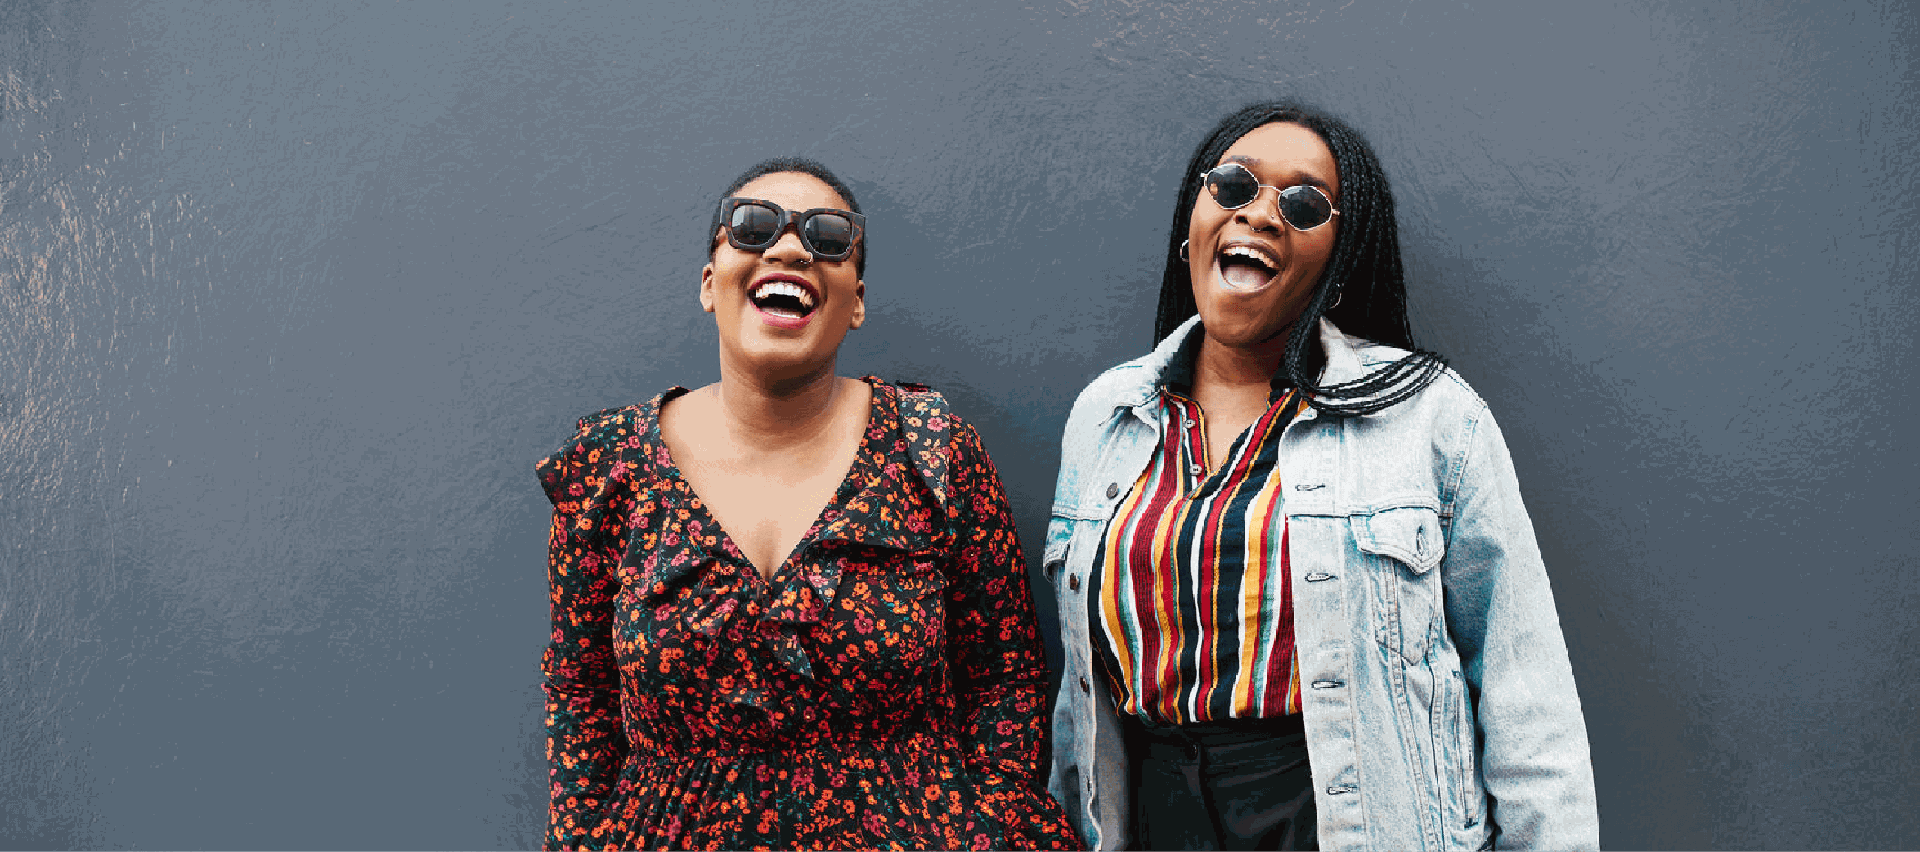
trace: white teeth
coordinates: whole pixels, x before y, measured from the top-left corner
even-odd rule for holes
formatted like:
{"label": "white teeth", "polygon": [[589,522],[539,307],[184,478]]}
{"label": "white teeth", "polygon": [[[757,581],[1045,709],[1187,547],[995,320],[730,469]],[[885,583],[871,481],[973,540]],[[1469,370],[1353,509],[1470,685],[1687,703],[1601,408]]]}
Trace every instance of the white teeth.
{"label": "white teeth", "polygon": [[1279,264],[1274,258],[1264,252],[1248,246],[1234,245],[1227,248],[1221,253],[1224,255],[1245,257],[1270,268],[1277,268]]}
{"label": "white teeth", "polygon": [[800,301],[804,308],[811,309],[814,305],[814,300],[812,296],[806,289],[791,283],[780,281],[774,281],[763,284],[752,291],[749,296],[757,301],[773,295],[787,295],[795,298]]}

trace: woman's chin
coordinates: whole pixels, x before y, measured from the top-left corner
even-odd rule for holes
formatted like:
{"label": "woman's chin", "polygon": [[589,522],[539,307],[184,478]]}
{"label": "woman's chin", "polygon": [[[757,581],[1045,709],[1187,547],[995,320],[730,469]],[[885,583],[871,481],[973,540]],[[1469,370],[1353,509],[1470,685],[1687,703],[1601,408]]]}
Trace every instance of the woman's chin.
{"label": "woman's chin", "polygon": [[1212,344],[1238,350],[1266,349],[1277,347],[1283,348],[1293,321],[1282,321],[1262,316],[1252,316],[1238,311],[1224,310],[1218,305],[1201,312],[1202,327],[1207,340]]}
{"label": "woman's chin", "polygon": [[800,337],[757,334],[723,345],[723,358],[742,372],[760,382],[778,383],[832,373],[840,341],[814,340],[812,336]]}

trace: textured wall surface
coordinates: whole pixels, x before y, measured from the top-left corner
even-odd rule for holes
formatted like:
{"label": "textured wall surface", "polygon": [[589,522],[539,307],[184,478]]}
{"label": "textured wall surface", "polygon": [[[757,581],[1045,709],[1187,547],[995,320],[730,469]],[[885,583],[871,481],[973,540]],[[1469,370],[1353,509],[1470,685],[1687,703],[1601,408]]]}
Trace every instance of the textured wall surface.
{"label": "textured wall surface", "polygon": [[508,848],[536,845],[545,813],[537,662],[545,635],[544,538],[548,509],[530,469],[582,413],[717,379],[714,331],[694,300],[710,203],[727,178],[760,157],[793,152],[822,159],[850,180],[870,214],[869,324],[848,339],[841,371],[931,382],[979,425],[1006,479],[1027,543],[1040,540],[1066,407],[1087,378],[1148,348],[1159,256],[1183,159],[1214,118],[1252,98],[1298,95],[1339,111],[1371,136],[1398,191],[1416,334],[1474,382],[1503,422],[1546,555],[1591,729],[1605,844],[1623,848],[1912,848],[1920,845],[1915,715],[1920,637],[1913,338],[1920,313],[1920,10],[1908,2],[1168,2],[1112,0],[690,4],[471,2],[188,3],[0,0],[0,845],[9,847]]}

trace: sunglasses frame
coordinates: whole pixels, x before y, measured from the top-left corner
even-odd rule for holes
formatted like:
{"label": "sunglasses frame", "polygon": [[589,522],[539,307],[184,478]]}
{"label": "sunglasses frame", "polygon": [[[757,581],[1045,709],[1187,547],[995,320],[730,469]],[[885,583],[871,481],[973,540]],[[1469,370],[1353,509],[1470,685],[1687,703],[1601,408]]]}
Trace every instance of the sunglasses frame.
{"label": "sunglasses frame", "polygon": [[[742,251],[764,252],[776,244],[791,224],[795,233],[815,261],[842,261],[850,258],[863,240],[865,218],[862,214],[837,208],[813,208],[802,211],[789,211],[772,201],[746,197],[726,197],[721,200],[715,214],[713,230],[717,231],[724,226],[729,244]],[[770,208],[778,217],[777,227],[771,239],[761,246],[742,241],[735,233],[731,225],[731,216],[737,208],[750,204]],[[831,214],[843,217],[850,223],[852,232],[846,251],[838,253],[821,252],[806,234],[806,223],[813,217],[821,214]]]}
{"label": "sunglasses frame", "polygon": [[[1320,196],[1326,202],[1330,212],[1326,220],[1306,228],[1301,228],[1286,216],[1284,206],[1277,207],[1280,217],[1290,228],[1303,233],[1312,231],[1327,224],[1342,213],[1325,191],[1311,184],[1298,184],[1284,188],[1260,183],[1258,178],[1243,164],[1230,162],[1218,165],[1201,173],[1202,190],[1223,210],[1237,210],[1245,207],[1258,200],[1261,189],[1274,189],[1277,195],[1284,197],[1285,193],[1298,189],[1308,190]],[[1255,183],[1254,196],[1246,202],[1235,206],[1229,206],[1219,200],[1216,194],[1207,188],[1210,175],[1224,169],[1233,169],[1242,172]]]}

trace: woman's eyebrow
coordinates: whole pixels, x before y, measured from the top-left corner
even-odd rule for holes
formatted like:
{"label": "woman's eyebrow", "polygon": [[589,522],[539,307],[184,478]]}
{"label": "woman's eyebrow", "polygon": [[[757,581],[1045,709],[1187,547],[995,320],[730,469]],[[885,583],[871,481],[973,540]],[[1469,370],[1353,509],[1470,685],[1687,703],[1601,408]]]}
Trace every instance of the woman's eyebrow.
{"label": "woman's eyebrow", "polygon": [[[1333,189],[1328,183],[1308,174],[1297,172],[1293,175],[1293,179],[1305,184],[1314,186],[1331,195],[1333,194]],[[1221,162],[1233,162],[1251,166],[1258,165],[1263,162],[1259,158],[1237,154],[1224,157]]]}

